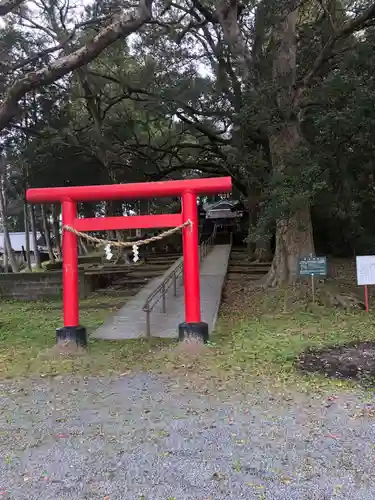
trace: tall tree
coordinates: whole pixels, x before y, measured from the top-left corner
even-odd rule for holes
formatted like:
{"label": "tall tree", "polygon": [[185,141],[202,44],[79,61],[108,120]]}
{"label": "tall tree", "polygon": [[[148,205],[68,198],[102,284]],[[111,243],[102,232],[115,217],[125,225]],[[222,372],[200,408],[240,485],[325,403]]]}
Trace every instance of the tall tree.
{"label": "tall tree", "polygon": [[[291,282],[296,281],[298,258],[314,252],[314,246],[310,208],[315,193],[314,186],[310,186],[311,178],[315,168],[311,161],[309,148],[301,128],[311,89],[319,86],[332,71],[337,69],[343,53],[356,47],[362,42],[361,37],[352,35],[373,25],[375,16],[375,3],[362,1],[344,5],[334,0],[325,1],[265,0],[245,4],[235,0],[219,0],[214,4],[195,0],[190,7],[188,3],[176,5],[176,11],[185,12],[185,16],[170,18],[182,31],[177,37],[179,45],[184,37],[187,46],[193,37],[203,48],[200,53],[210,60],[216,74],[216,81],[223,88],[230,108],[231,132],[230,146],[244,153],[246,143],[241,133],[240,118],[243,106],[247,112],[252,111],[254,116],[247,116],[246,132],[251,138],[252,148],[261,147],[271,167],[268,182],[262,186],[269,206],[277,206],[276,225],[276,248],[273,264],[267,280],[268,285],[277,285],[286,281]],[[196,115],[192,120],[180,114],[180,119],[188,121],[197,128],[203,125]]]}

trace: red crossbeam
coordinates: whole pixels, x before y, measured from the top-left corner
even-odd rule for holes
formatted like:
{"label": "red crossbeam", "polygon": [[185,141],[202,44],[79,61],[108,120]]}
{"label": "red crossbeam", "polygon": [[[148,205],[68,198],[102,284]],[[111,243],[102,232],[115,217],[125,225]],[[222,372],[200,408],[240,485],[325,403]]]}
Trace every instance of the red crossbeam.
{"label": "red crossbeam", "polygon": [[182,214],[164,214],[162,215],[151,215],[119,217],[89,218],[75,219],[73,226],[77,231],[86,232],[130,229],[145,228],[166,228],[175,227],[181,225],[183,221]]}
{"label": "red crossbeam", "polygon": [[27,190],[27,200],[31,203],[54,203],[67,200],[84,202],[89,201],[120,199],[132,199],[162,197],[179,196],[184,192],[190,191],[195,194],[213,194],[231,191],[231,177],[222,177],[220,178],[209,178],[169,181],[139,183],[129,184],[60,187],[48,188],[35,188]]}

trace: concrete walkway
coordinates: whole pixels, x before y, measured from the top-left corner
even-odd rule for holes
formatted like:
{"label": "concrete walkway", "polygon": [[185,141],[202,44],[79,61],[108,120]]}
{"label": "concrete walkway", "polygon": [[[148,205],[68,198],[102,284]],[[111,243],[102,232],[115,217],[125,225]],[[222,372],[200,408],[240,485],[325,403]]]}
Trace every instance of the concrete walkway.
{"label": "concrete walkway", "polygon": [[[148,296],[164,279],[165,275],[149,282],[144,288],[92,335],[94,338],[110,340],[132,339],[146,336],[146,315],[142,310]],[[230,245],[216,245],[201,263],[201,298],[202,320],[208,323],[210,332],[214,329],[220,304],[221,296],[228,265],[230,250]],[[151,316],[151,335],[156,337],[171,338],[178,338],[178,324],[184,321],[184,291],[182,282],[177,290],[177,297],[173,297],[172,286],[168,291],[166,298],[166,313],[161,312],[161,301],[155,306]],[[181,262],[180,258],[167,272],[166,275]]]}

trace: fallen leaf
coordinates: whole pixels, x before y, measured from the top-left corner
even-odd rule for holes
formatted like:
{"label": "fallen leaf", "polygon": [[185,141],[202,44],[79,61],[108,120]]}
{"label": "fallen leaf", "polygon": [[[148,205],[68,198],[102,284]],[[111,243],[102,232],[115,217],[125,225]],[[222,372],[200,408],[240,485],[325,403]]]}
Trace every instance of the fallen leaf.
{"label": "fallen leaf", "polygon": [[256,488],[259,489],[264,489],[264,487],[265,486],[254,483],[250,482],[246,482],[245,484],[250,487]]}
{"label": "fallen leaf", "polygon": [[328,434],[324,437],[328,438],[335,439],[340,439],[340,435],[332,434]]}
{"label": "fallen leaf", "polygon": [[225,479],[225,476],[222,474],[218,472],[215,472],[214,474],[213,472],[212,479],[218,480],[217,481]]}
{"label": "fallen leaf", "polygon": [[287,485],[291,483],[293,481],[288,477],[281,477],[280,480],[282,483]]}
{"label": "fallen leaf", "polygon": [[334,395],[330,396],[326,399],[329,401],[333,401],[339,398],[338,397],[338,396],[337,396]]}

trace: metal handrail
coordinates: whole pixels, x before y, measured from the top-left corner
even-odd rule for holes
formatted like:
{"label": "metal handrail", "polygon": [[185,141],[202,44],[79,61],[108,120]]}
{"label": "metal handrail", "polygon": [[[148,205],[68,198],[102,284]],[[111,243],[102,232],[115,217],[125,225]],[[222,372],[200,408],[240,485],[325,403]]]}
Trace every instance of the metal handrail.
{"label": "metal handrail", "polygon": [[[173,284],[173,291],[175,298],[177,295],[177,280],[183,273],[183,261],[181,261],[165,278],[146,299],[143,310],[146,314],[146,337],[150,339],[151,333],[150,314],[155,306],[162,300],[162,312],[166,314],[166,293]],[[207,255],[213,246],[217,230],[215,224],[213,232],[208,239],[203,242],[200,246],[200,260],[202,261]]]}
{"label": "metal handrail", "polygon": [[209,238],[203,242],[200,246],[200,260],[203,260],[204,256],[205,258],[209,252],[214,244],[214,242],[216,238],[217,230],[217,226],[215,225],[212,233]]}
{"label": "metal handrail", "polygon": [[143,310],[146,314],[146,336],[149,338],[151,334],[150,315],[151,312],[157,303],[162,299],[162,312],[165,313],[166,311],[166,294],[169,289],[173,285],[174,296],[177,297],[177,279],[182,275],[183,269],[183,261],[180,262],[165,278],[161,284],[147,297]]}

